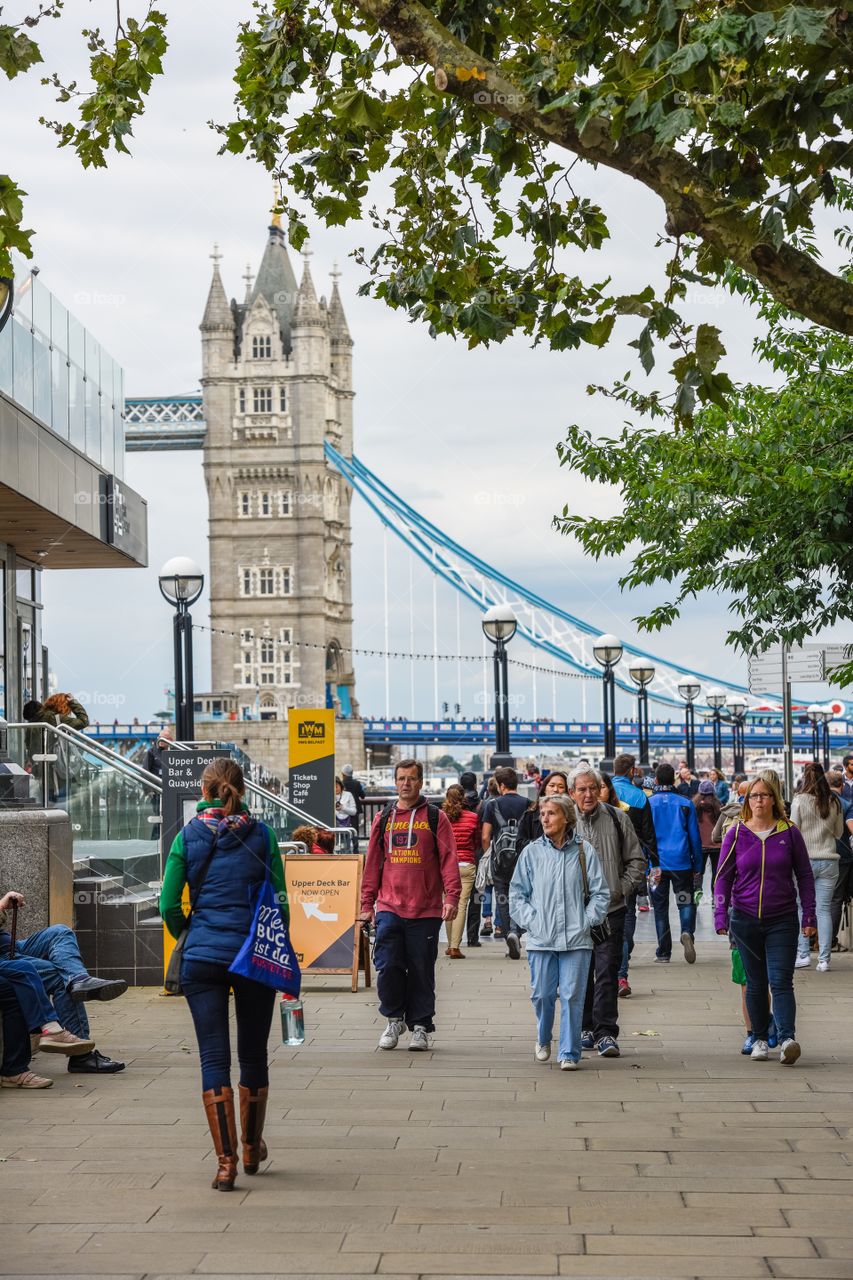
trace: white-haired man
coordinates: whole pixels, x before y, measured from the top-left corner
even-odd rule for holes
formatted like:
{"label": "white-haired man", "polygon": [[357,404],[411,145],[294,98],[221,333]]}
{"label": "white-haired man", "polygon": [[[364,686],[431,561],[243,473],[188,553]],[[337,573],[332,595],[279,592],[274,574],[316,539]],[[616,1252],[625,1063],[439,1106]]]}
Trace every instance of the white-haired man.
{"label": "white-haired man", "polygon": [[622,959],[627,898],[644,883],[646,859],[633,825],[626,812],[600,801],[601,775],[590,766],[580,766],[570,777],[570,793],[577,812],[577,835],[593,846],[603,869],[611,894],[607,917],[609,934],[594,945],[584,1008],[582,1043],[585,1050],[597,1049],[600,1057],[618,1057],[620,1053],[618,1042],[618,974]]}

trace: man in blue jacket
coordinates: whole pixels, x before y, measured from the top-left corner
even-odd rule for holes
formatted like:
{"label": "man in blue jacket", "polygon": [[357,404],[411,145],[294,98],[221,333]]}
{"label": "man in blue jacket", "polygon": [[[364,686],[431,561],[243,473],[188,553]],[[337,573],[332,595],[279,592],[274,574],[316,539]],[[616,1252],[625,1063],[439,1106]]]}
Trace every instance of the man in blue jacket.
{"label": "man in blue jacket", "polygon": [[672,938],[669,920],[670,885],[673,890],[679,911],[681,930],[680,939],[686,962],[693,964],[696,957],[694,941],[696,914],[693,891],[693,875],[702,870],[702,845],[695,808],[691,800],[675,792],[675,773],[671,764],[663,763],[657,767],[655,788],[649,801],[656,833],[659,867],[653,867],[650,876],[651,895],[658,941],[656,963],[670,963],[672,951]]}

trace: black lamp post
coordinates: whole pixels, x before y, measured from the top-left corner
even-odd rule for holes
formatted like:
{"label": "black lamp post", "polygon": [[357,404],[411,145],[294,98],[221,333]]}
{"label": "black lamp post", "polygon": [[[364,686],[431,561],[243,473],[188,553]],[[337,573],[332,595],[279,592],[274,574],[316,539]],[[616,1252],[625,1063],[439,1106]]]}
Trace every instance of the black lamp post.
{"label": "black lamp post", "polygon": [[685,754],[689,770],[694,771],[696,766],[695,753],[695,702],[701,691],[701,687],[698,681],[685,677],[679,682],[677,689],[679,694],[685,702]]}
{"label": "black lamp post", "polygon": [[747,705],[743,698],[737,695],[732,695],[726,698],[725,705],[731,718],[733,747],[733,773],[745,772],[744,727],[744,715]]}
{"label": "black lamp post", "polygon": [[706,691],[706,702],[712,710],[713,738],[713,751],[714,767],[718,770],[722,770],[722,744],[721,709],[724,705],[726,696],[724,690],[716,685]]}
{"label": "black lamp post", "polygon": [[808,718],[812,726],[812,756],[815,763],[820,763],[820,733],[819,726],[821,726],[823,721],[822,713],[823,709],[821,705],[815,703],[808,706],[806,712]]}
{"label": "black lamp post", "polygon": [[830,753],[829,724],[834,717],[833,708],[815,703],[808,706],[807,715],[812,725],[812,754],[815,762],[821,762],[825,772],[830,768]]}
{"label": "black lamp post", "polygon": [[655,672],[655,667],[649,660],[637,658],[629,664],[629,674],[634,683],[638,686],[638,744],[639,760],[642,765],[649,765],[649,727],[648,704],[648,687],[654,678]]}
{"label": "black lamp post", "polygon": [[160,571],[159,584],[162,596],[176,608],[173,623],[175,675],[175,736],[177,741],[190,742],[194,740],[194,713],[192,623],[189,607],[200,597],[204,584],[204,576],[198,565],[189,558],[180,556],[169,560]]}
{"label": "black lamp post", "polygon": [[506,645],[515,635],[518,623],[515,613],[508,604],[497,604],[488,609],[482,619],[483,632],[494,646],[495,737],[496,750],[491,759],[491,767],[514,766],[515,761],[509,749],[508,675]]}
{"label": "black lamp post", "polygon": [[604,745],[603,758],[608,761],[612,761],[616,753],[615,675],[614,668],[622,658],[623,646],[616,636],[606,632],[598,638],[593,647],[593,653],[597,662],[603,667],[603,697]]}
{"label": "black lamp post", "polygon": [[829,771],[831,763],[830,758],[830,743],[829,726],[834,717],[834,712],[831,706],[824,706],[822,709],[822,744],[823,766],[825,772]]}

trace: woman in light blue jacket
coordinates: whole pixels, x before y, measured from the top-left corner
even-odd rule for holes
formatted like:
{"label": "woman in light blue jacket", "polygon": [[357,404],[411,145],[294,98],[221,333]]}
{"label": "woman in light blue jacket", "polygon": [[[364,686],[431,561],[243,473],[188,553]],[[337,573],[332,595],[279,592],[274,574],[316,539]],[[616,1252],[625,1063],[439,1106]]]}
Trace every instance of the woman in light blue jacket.
{"label": "woman in light blue jacket", "polygon": [[[581,1056],[582,1014],[592,951],[591,928],[605,920],[610,900],[610,891],[596,853],[588,841],[579,842],[574,832],[575,812],[569,796],[553,795],[541,804],[540,814],[544,835],[523,848],[509,888],[510,916],[527,930],[526,944],[531,974],[531,997],[539,1026],[535,1057],[541,1063],[549,1060],[556,1002],[559,990],[561,1012],[558,1057],[561,1070],[577,1070]],[[582,846],[585,858],[589,896],[585,895],[580,853]]]}

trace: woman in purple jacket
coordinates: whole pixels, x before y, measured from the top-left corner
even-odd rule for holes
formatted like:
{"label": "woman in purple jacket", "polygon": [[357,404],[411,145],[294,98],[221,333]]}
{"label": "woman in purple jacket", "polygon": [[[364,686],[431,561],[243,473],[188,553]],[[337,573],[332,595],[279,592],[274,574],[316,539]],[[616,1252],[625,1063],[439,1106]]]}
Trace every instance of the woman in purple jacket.
{"label": "woman in purple jacket", "polygon": [[755,1040],[751,1058],[767,1061],[770,1012],[768,985],[771,991],[782,1064],[792,1065],[802,1054],[795,1037],[796,1008],[793,979],[798,940],[797,888],[802,909],[802,933],[811,937],[816,931],[814,878],[808,853],[800,831],[787,820],[779,788],[765,774],[751,781],[743,801],[742,817],[724,837],[714,891],[716,933],[730,933],[742,959],[747,980],[746,1001]]}

